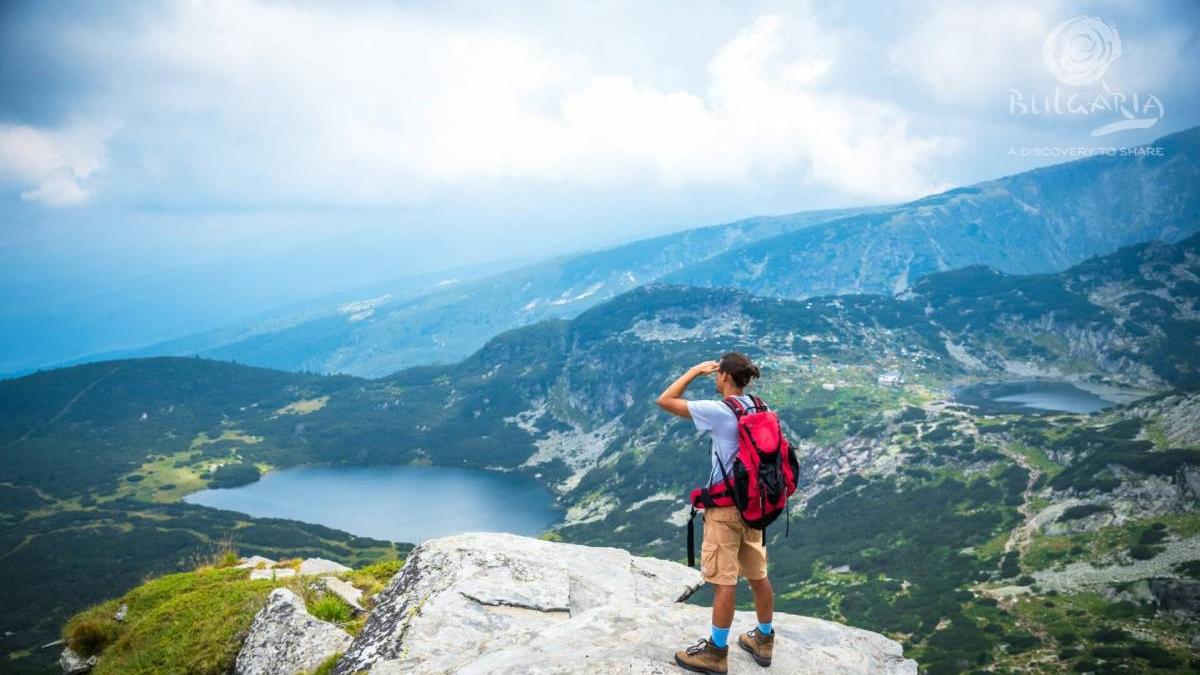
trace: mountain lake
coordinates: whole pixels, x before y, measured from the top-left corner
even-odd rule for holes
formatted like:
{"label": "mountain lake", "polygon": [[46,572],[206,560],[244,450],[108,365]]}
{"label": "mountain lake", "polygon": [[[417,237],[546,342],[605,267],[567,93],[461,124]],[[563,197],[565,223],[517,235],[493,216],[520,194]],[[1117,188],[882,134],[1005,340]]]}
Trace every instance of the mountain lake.
{"label": "mountain lake", "polygon": [[505,532],[535,536],[562,519],[563,512],[555,506],[553,493],[532,478],[518,474],[465,468],[404,465],[375,466],[308,466],[268,472],[259,481],[234,488],[210,489],[185,496],[185,502],[244,513],[256,517],[284,518],[328,526],[360,536],[414,544],[432,538],[473,531]]}
{"label": "mountain lake", "polygon": [[954,390],[954,398],[957,402],[979,407],[982,413],[1027,413],[1050,412],[1091,413],[1142,398],[1152,392],[1122,389],[1107,386],[1056,380],[1018,380],[974,383]]}

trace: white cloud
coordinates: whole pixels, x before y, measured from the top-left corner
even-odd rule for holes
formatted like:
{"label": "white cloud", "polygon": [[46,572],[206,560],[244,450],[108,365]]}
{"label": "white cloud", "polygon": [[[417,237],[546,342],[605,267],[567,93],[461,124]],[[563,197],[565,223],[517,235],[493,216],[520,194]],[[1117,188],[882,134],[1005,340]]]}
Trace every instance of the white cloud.
{"label": "white cloud", "polygon": [[[168,14],[141,24],[141,33],[80,42],[100,51],[89,55],[117,74],[107,99],[87,102],[123,121],[121,135],[113,141],[130,160],[112,169],[114,188],[131,200],[201,199],[207,202],[367,204],[422,202],[442,190],[508,182],[612,187],[656,185],[666,189],[694,186],[740,187],[762,179],[829,188],[856,198],[896,199],[921,195],[941,186],[929,170],[932,162],[957,147],[951,139],[915,134],[899,105],[840,93],[832,75],[845,44],[802,8],[791,16],[761,16],[710,53],[705,82],[696,87],[666,86],[636,72],[607,72],[588,55],[545,35],[534,37],[394,6],[293,5],[240,0],[178,4]],[[87,175],[59,162],[26,193],[30,199],[68,203],[88,198]]]}
{"label": "white cloud", "polygon": [[[1055,26],[1078,15],[1096,12],[1102,19],[1114,21],[1124,44],[1120,58],[1108,69],[1104,82],[1113,90],[1152,92],[1167,99],[1182,82],[1194,83],[1196,49],[1192,25],[1168,22],[1153,25],[1123,24],[1103,8],[1069,4],[1063,0],[1008,0],[1001,2],[967,1],[937,3],[928,14],[914,13],[915,25],[887,52],[893,71],[913,77],[923,90],[942,103],[1004,111],[1010,87],[1023,91],[1050,90],[1059,84],[1043,59],[1043,44]],[[1136,14],[1150,7],[1132,5],[1119,8]]]}
{"label": "white cloud", "polygon": [[90,196],[89,192],[82,188],[77,177],[67,172],[56,172],[38,183],[38,187],[20,192],[20,198],[24,201],[37,202],[50,207],[62,207],[77,206],[86,202]]}
{"label": "white cloud", "polygon": [[92,124],[72,124],[59,129],[40,129],[23,125],[0,125],[0,183],[29,187],[20,192],[20,199],[54,207],[76,206],[85,203],[90,195],[84,185],[104,164],[106,139],[112,134],[110,128]]}
{"label": "white cloud", "polygon": [[1047,0],[1036,2],[954,2],[939,4],[929,15],[919,16],[919,22],[888,52],[892,68],[897,72],[912,75],[930,94],[943,103],[974,104],[992,104],[1006,96],[1009,87],[1029,85],[1034,77],[1045,78],[1041,57],[1042,42],[1056,21],[1058,2]]}

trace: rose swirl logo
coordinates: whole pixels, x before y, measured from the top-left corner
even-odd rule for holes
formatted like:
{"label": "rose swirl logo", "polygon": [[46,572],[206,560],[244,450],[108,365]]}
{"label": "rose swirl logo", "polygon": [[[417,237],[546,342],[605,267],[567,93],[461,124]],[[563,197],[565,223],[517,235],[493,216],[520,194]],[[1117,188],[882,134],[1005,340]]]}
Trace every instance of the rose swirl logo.
{"label": "rose swirl logo", "polygon": [[1049,68],[1061,83],[1070,86],[1085,86],[1101,80],[1111,64],[1121,56],[1121,40],[1115,25],[1094,16],[1080,15],[1061,23],[1048,34],[1043,46],[1043,58]]}

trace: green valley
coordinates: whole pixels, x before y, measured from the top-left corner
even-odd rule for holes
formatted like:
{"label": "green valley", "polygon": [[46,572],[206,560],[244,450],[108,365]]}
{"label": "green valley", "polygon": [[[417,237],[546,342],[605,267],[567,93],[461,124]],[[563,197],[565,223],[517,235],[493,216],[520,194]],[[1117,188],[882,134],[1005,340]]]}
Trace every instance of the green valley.
{"label": "green valley", "polygon": [[[1176,244],[1144,243],[1054,274],[1021,276],[974,268],[929,275],[898,296],[858,295],[782,300],[728,290],[656,285],[634,289],[568,320],[553,320],[503,333],[460,364],[411,368],[377,379],[290,373],[202,359],[164,357],[93,363],[0,382],[0,497],[4,502],[1,561],[20,587],[5,589],[9,631],[24,638],[8,665],[34,667],[33,651],[73,611],[125,591],[145,575],[186,568],[186,560],[230,535],[244,554],[323,555],[356,565],[404,554],[404,548],[315,526],[258,519],[177,503],[178,496],[204,485],[231,485],[255,479],[264,470],[309,464],[434,464],[521,472],[551,487],[567,515],[547,536],[682,561],[687,490],[705,474],[707,445],[688,424],[664,416],[652,403],[663,386],[684,368],[728,349],[743,349],[765,367],[762,388],[802,453],[803,496],[786,524],[770,528],[772,570],[782,609],[849,622],[899,639],[928,672],[1116,664],[1186,668],[1189,660],[1186,604],[1196,558],[1196,396],[1188,392],[1200,373],[1196,286],[1200,235]],[[952,387],[966,383],[1039,374],[1101,385],[1172,392],[1092,416],[1057,414],[992,415],[954,401]],[[1132,567],[1121,587],[1106,586],[1079,566]]]}

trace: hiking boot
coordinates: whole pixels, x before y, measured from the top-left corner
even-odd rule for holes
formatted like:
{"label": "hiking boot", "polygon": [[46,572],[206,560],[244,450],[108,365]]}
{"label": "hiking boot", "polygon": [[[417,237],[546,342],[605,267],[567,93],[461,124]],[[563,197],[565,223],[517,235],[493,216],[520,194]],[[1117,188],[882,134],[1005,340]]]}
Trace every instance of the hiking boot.
{"label": "hiking boot", "polygon": [[687,670],[702,673],[725,674],[727,670],[728,647],[719,648],[714,645],[706,638],[702,638],[694,645],[684,650],[675,652],[675,660],[678,665]]}
{"label": "hiking boot", "polygon": [[746,633],[739,635],[738,640],[738,645],[749,653],[758,665],[765,667],[771,664],[773,653],[773,648],[775,632],[765,635],[756,627]]}

